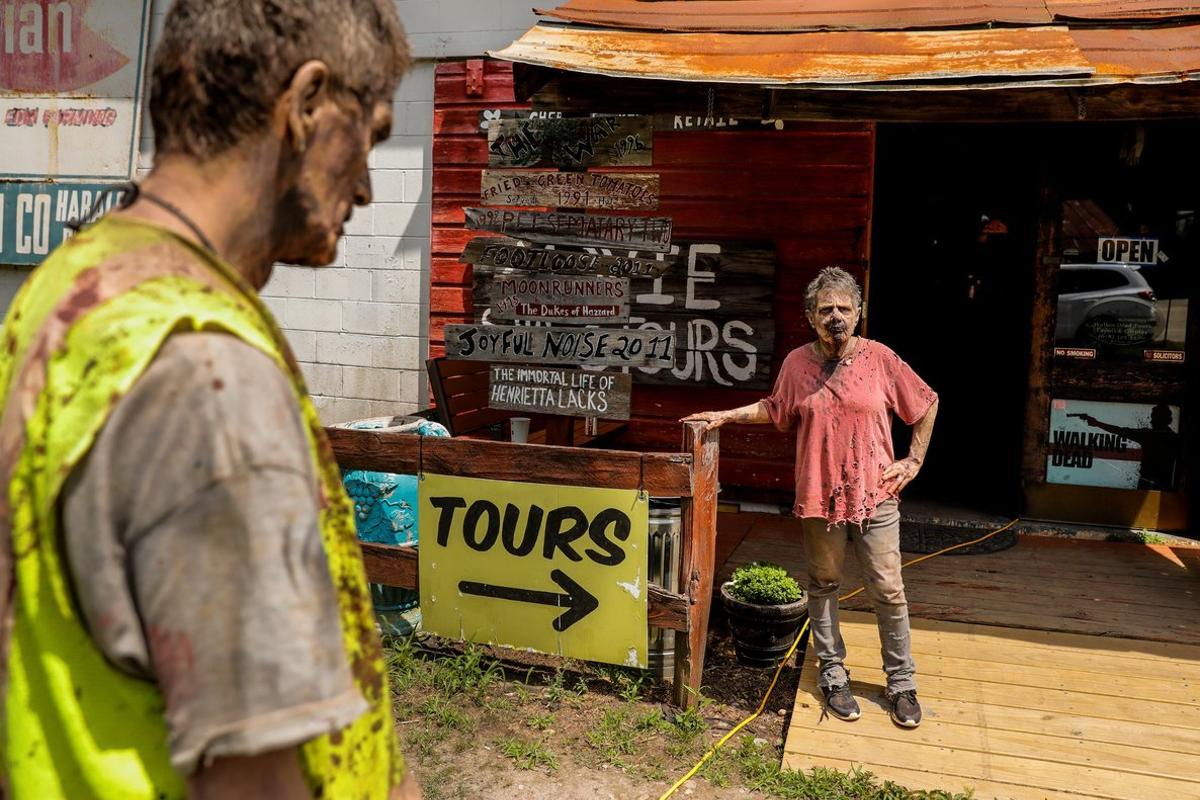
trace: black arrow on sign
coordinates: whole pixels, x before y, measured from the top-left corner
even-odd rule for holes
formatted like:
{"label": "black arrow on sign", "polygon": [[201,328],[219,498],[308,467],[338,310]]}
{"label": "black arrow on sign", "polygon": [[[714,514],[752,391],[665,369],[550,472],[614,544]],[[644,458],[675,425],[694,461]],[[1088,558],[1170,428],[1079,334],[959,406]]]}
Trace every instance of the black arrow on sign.
{"label": "black arrow on sign", "polygon": [[597,598],[560,570],[555,568],[550,574],[551,579],[566,593],[559,593],[499,586],[471,581],[460,581],[459,590],[465,594],[568,608],[566,612],[553,621],[553,628],[559,632],[563,632],[596,609],[599,604]]}

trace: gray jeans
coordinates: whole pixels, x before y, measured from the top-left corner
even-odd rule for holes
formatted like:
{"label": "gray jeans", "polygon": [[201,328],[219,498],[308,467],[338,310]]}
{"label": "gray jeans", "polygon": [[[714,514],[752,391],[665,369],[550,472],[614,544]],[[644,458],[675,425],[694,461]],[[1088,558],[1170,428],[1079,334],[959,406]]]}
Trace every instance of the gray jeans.
{"label": "gray jeans", "polygon": [[839,626],[838,599],[847,540],[852,541],[868,594],[874,604],[888,689],[893,692],[916,690],[907,605],[901,573],[901,556],[899,546],[900,503],[893,499],[880,504],[873,516],[861,525],[845,523],[829,527],[825,519],[807,518],[802,520],[805,552],[808,565],[808,604],[813,643],[819,662],[818,685],[822,687],[845,684],[848,676],[844,665],[846,650]]}

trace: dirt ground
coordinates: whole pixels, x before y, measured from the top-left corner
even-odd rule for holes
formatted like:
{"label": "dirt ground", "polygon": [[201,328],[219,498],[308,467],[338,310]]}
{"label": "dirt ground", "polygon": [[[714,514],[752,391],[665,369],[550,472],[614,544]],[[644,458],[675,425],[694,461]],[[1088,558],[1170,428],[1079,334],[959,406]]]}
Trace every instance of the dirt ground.
{"label": "dirt ground", "polygon": [[[756,708],[773,672],[737,665],[728,636],[717,625],[705,668],[701,703],[683,713],[668,704],[669,686],[637,670],[576,662],[511,651],[460,645],[429,637],[391,638],[387,643],[398,730],[406,756],[422,787],[424,800],[464,800],[478,798],[515,798],[519,800],[655,800],[695,764],[711,745]],[[737,734],[674,798],[721,800],[770,797],[821,800],[898,800],[964,797],[941,793],[912,793],[893,784],[882,784],[869,775],[820,770],[807,774],[779,769],[784,736],[799,677],[794,661],[784,669],[765,713]]]}

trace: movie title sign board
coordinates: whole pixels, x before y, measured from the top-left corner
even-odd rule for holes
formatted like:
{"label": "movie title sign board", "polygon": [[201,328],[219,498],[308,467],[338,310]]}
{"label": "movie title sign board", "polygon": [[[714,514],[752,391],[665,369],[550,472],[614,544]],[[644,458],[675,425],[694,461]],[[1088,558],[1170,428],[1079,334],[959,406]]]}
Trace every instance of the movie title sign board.
{"label": "movie title sign board", "polygon": [[543,414],[598,417],[607,419],[628,420],[630,416],[632,378],[626,374],[523,365],[493,365],[490,371],[489,408]]}
{"label": "movie title sign board", "polygon": [[672,220],[666,217],[618,216],[562,212],[545,212],[469,207],[464,209],[466,227],[471,230],[488,231],[543,243],[617,248],[667,253],[671,246]]}
{"label": "movie title sign board", "polygon": [[1182,440],[1180,433],[1179,406],[1167,404],[1142,404],[1053,399],[1051,405],[1046,479],[1048,483],[1131,489],[1171,491],[1176,487]]}
{"label": "movie title sign board", "polygon": [[447,325],[445,329],[445,356],[451,359],[482,360],[497,362],[532,362],[557,365],[634,367],[639,366],[671,366],[674,362],[675,338],[672,333],[663,331],[639,331],[615,329],[540,327],[521,327],[498,325]]}
{"label": "movie title sign board", "polygon": [[488,126],[488,167],[553,167],[569,171],[578,171],[597,166],[648,166],[652,164],[653,126],[650,117],[596,116],[583,118],[500,119],[491,121]]}
{"label": "movie title sign board", "polygon": [[419,483],[420,597],[423,629],[447,638],[533,650],[548,654],[634,667],[646,667],[648,643],[648,500],[637,491],[539,484],[446,476],[426,473]]}
{"label": "movie title sign board", "polygon": [[528,246],[516,240],[504,237],[481,237],[471,239],[460,258],[460,262],[478,266],[560,274],[595,275],[641,278],[657,278],[674,266],[676,259],[660,254],[645,258],[616,255],[603,255],[575,250],[550,249]]}
{"label": "movie title sign board", "polygon": [[[773,246],[767,243],[713,242],[677,242],[678,265],[658,278],[634,278],[631,282],[631,304],[628,328],[646,332],[661,331],[676,335],[675,362],[666,366],[639,366],[633,370],[636,383],[705,386],[769,390],[772,386],[771,367],[775,348],[774,291],[777,258]],[[478,321],[490,321],[493,295],[489,271],[476,268],[474,275],[474,312]]]}
{"label": "movie title sign board", "polygon": [[548,273],[531,273],[516,272],[508,274],[477,274],[477,283],[486,283],[491,306],[489,321],[537,321],[583,324],[628,322],[629,316],[630,283],[628,278],[597,276],[561,276]]}
{"label": "movie title sign board", "polygon": [[484,170],[482,174],[480,202],[484,205],[561,207],[606,210],[657,210],[659,203],[660,179],[658,174],[642,173],[619,173],[495,170]]}
{"label": "movie title sign board", "polygon": [[0,179],[29,180],[123,181],[131,178],[135,172],[150,14],[150,0],[62,0],[58,2],[5,0],[0,3],[0,155]]}
{"label": "movie title sign board", "polygon": [[35,266],[73,233],[67,224],[86,216],[94,210],[98,213],[106,211],[119,202],[122,195],[120,191],[106,191],[111,187],[107,184],[0,183],[0,264]]}

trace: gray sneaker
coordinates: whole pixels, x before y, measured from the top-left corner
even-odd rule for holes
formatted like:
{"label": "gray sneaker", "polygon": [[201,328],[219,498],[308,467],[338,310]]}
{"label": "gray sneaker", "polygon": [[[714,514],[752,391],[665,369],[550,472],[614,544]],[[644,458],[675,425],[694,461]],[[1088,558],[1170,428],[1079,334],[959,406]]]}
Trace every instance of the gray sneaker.
{"label": "gray sneaker", "polygon": [[885,695],[889,705],[889,716],[896,725],[907,728],[915,728],[920,724],[922,717],[922,711],[917,699],[915,690],[906,690],[893,693],[889,691]]}
{"label": "gray sneaker", "polygon": [[826,710],[834,716],[845,721],[855,721],[861,716],[860,708],[847,683],[826,687],[820,687],[824,697]]}

